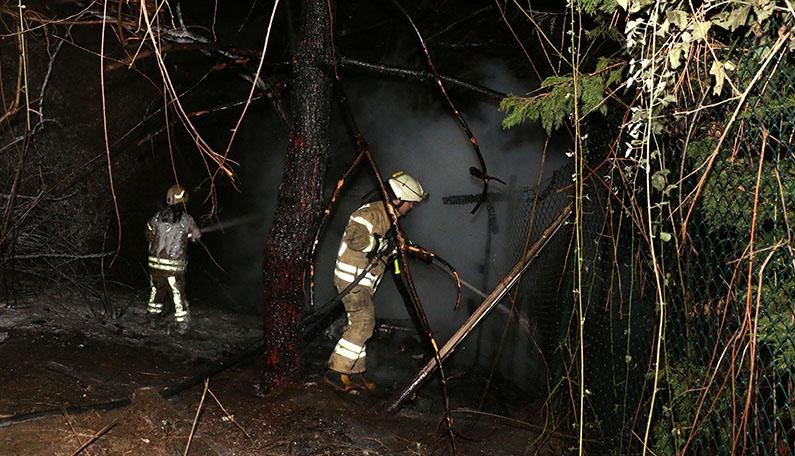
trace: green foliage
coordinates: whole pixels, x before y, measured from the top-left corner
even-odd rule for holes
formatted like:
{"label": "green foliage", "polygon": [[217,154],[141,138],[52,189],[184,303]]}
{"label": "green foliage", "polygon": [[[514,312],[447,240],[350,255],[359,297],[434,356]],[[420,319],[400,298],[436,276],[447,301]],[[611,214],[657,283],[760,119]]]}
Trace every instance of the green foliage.
{"label": "green foliage", "polygon": [[[793,340],[795,332],[795,326],[787,315],[777,312],[770,312],[764,311],[758,321],[758,344],[767,346],[773,354],[771,362],[773,370],[780,375],[785,376],[793,371],[795,367],[795,340]],[[785,300],[781,302],[790,307],[788,314],[791,316],[794,310],[791,303],[791,296],[784,296]],[[772,287],[772,291],[784,294],[784,290],[780,287]]]}
{"label": "green foliage", "polygon": [[585,36],[590,40],[595,42],[598,41],[604,42],[623,43],[624,39],[624,36],[620,29],[608,23],[600,24],[593,28],[585,32]]}
{"label": "green foliage", "polygon": [[[732,241],[733,251],[721,252],[729,260],[742,258],[747,247],[754,218],[754,206],[759,158],[747,157],[738,154],[732,159],[725,157],[716,159],[711,175],[705,183],[700,208],[704,225],[708,236]],[[762,252],[789,238],[789,223],[795,220],[795,162],[785,154],[783,159],[778,159],[774,145],[768,145],[767,158],[762,165],[756,211],[756,220],[754,248],[756,252]],[[795,300],[795,268],[790,262],[789,256],[784,249],[772,257],[766,268],[761,300],[770,311],[783,312],[782,319],[793,311],[787,307],[780,309],[771,307]],[[687,152],[697,165],[704,161],[714,148],[715,140],[703,140],[692,143]],[[761,266],[765,253],[756,253],[754,277]],[[795,355],[790,362],[795,365]]]}
{"label": "green foliage", "polygon": [[[723,157],[716,159],[712,173],[704,188],[701,208],[704,214],[704,222],[714,231],[725,229],[727,215],[732,219],[731,229],[739,233],[749,233],[753,217],[754,194],[757,183],[758,156],[752,159],[738,155],[733,158]],[[780,223],[783,230],[785,218],[795,221],[795,187],[792,183],[795,178],[795,161],[770,159],[776,152],[769,143],[767,151],[768,158],[763,164],[760,182],[757,215],[757,222],[768,220]],[[688,153],[696,165],[706,160],[716,144],[715,140],[702,140],[689,144]],[[786,236],[786,232],[779,232],[778,236]],[[783,206],[787,208],[786,215],[783,211]]]}
{"label": "green foliage", "polygon": [[611,14],[618,9],[619,3],[615,0],[581,0],[578,5],[582,11],[588,14],[593,15],[600,13]]}
{"label": "green foliage", "polygon": [[728,8],[713,17],[713,24],[726,30],[733,31],[737,30],[740,27],[746,25],[751,9],[751,5],[745,4],[747,5],[739,5],[738,7],[731,9]]}
{"label": "green foliage", "polygon": [[[499,107],[500,111],[508,113],[503,121],[503,128],[511,128],[527,121],[539,121],[548,134],[561,127],[565,118],[573,111],[574,79],[571,74],[563,76],[555,76],[547,78],[542,82],[541,89],[547,90],[540,95],[529,97],[509,96],[502,100]],[[580,111],[584,117],[594,111],[606,114],[607,108],[605,103],[606,91],[618,84],[621,80],[624,67],[623,63],[617,63],[604,58],[600,58],[593,73],[581,75],[578,81],[578,93],[581,106]]]}
{"label": "green foliage", "polygon": [[[733,373],[721,370],[711,383],[705,380],[714,375],[713,369],[703,363],[701,359],[689,361],[687,357],[679,357],[662,372],[660,385],[666,396],[654,426],[652,447],[657,454],[671,455],[680,453],[683,444],[694,430],[693,426],[697,412],[699,418],[693,439],[689,446],[688,454],[729,454],[732,443],[732,409],[737,397],[744,397],[747,388],[748,368],[746,363],[736,371],[734,380],[724,377]],[[788,318],[784,319],[774,316],[772,321],[768,312],[763,311],[759,319],[757,352],[772,353],[772,359],[763,359],[762,364],[757,364],[757,378],[763,377],[767,380],[756,382],[754,388],[763,397],[773,396],[773,389],[782,387],[776,380],[790,378],[795,358],[795,344],[792,338],[793,327]],[[793,411],[785,405],[788,400],[783,393],[777,405],[773,400],[763,400],[755,411],[756,419],[761,421],[760,426],[772,434],[779,428],[784,435]],[[698,410],[701,395],[706,384],[709,388],[706,399]],[[728,382],[733,386],[719,387],[722,381]],[[692,332],[697,333],[700,328],[691,328]]]}
{"label": "green foliage", "polygon": [[[744,120],[751,120],[755,122],[765,124],[773,122],[778,119],[792,117],[795,113],[795,94],[785,92],[781,96],[771,97],[766,97],[763,99],[754,98],[749,101],[758,107],[758,109],[748,110],[739,115],[739,119]],[[795,67],[790,69],[795,72]]]}
{"label": "green foliage", "polygon": [[[699,398],[708,372],[704,366],[691,363],[681,359],[665,369],[661,377],[661,388],[667,391],[669,398],[666,405],[662,407],[661,417],[656,421],[653,433],[653,446],[656,454],[665,455],[678,454],[692,429],[692,424],[698,409]],[[703,454],[729,454],[727,453],[710,451],[726,450],[731,447],[732,440],[731,426],[709,426],[702,422],[695,439],[690,445],[691,451],[700,447]],[[717,399],[707,421],[721,421],[731,415],[731,404],[730,389],[724,389],[719,398],[711,397],[704,407],[709,407],[712,400]],[[702,420],[706,410],[701,411]]]}
{"label": "green foliage", "polygon": [[[571,84],[562,83],[554,86],[547,94],[536,97],[527,97],[509,96],[502,100],[499,107],[500,111],[508,113],[502,122],[503,128],[511,128],[527,121],[540,121],[543,127],[548,133],[559,128],[562,124],[563,120],[572,109],[571,102],[572,89]],[[551,77],[543,82],[548,83]]]}

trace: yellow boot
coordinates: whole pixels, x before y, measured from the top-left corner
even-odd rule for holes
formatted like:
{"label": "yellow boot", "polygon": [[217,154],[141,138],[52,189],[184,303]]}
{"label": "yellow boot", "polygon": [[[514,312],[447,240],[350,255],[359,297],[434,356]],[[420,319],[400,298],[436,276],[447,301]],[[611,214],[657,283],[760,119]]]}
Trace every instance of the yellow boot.
{"label": "yellow boot", "polygon": [[324,376],[324,382],[333,388],[338,391],[355,394],[359,393],[360,386],[354,383],[349,374],[337,372],[329,369]]}
{"label": "yellow boot", "polygon": [[355,385],[364,392],[373,393],[376,389],[376,383],[365,376],[364,373],[358,373],[356,374],[351,374],[350,379],[354,385]]}

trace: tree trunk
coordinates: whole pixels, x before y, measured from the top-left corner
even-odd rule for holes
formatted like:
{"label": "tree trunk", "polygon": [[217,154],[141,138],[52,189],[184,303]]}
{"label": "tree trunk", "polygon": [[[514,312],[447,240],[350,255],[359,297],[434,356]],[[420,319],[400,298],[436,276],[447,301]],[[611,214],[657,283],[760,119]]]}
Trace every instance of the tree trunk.
{"label": "tree trunk", "polygon": [[291,130],[285,162],[285,170],[278,192],[277,206],[272,227],[266,241],[263,267],[264,289],[264,313],[265,369],[262,386],[267,389],[296,379],[302,368],[303,362],[299,324],[302,304],[306,301],[304,281],[309,249],[322,211],[322,193],[329,142],[331,76],[324,69],[330,66],[330,24],[327,3],[322,0],[302,0],[298,36],[293,48],[293,80],[290,94]]}

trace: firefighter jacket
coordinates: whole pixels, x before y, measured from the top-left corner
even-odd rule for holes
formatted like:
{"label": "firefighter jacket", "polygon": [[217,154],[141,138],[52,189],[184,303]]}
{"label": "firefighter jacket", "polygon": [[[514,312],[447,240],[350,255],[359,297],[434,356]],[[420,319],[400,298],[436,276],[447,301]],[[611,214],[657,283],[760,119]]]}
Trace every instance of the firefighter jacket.
{"label": "firefighter jacket", "polygon": [[195,242],[201,237],[201,233],[193,218],[184,211],[174,214],[173,207],[166,207],[151,218],[147,224],[146,235],[149,245],[149,266],[154,269],[177,272],[184,272],[187,265],[187,245],[188,239]]}
{"label": "firefighter jacket", "polygon": [[[377,238],[383,238],[391,226],[390,220],[382,201],[377,201],[365,205],[354,211],[351,215],[340,244],[334,273],[336,279],[346,286],[355,281],[367,267],[370,261],[367,257],[368,253],[378,248]],[[359,280],[358,285],[370,288],[374,293],[384,273],[386,258],[378,259],[368,272]]]}

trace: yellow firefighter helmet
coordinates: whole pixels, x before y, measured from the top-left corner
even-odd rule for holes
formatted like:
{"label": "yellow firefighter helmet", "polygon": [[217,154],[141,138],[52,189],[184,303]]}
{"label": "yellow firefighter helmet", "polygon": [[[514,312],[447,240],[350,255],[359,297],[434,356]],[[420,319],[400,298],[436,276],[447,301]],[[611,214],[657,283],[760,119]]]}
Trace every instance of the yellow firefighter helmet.
{"label": "yellow firefighter helmet", "polygon": [[187,203],[188,199],[188,192],[182,187],[178,185],[174,185],[168,189],[166,197],[166,202],[169,206],[178,204],[183,203]]}
{"label": "yellow firefighter helmet", "polygon": [[424,191],[420,183],[411,176],[402,171],[397,171],[388,180],[389,185],[396,198],[403,201],[414,202],[420,203],[430,195]]}

